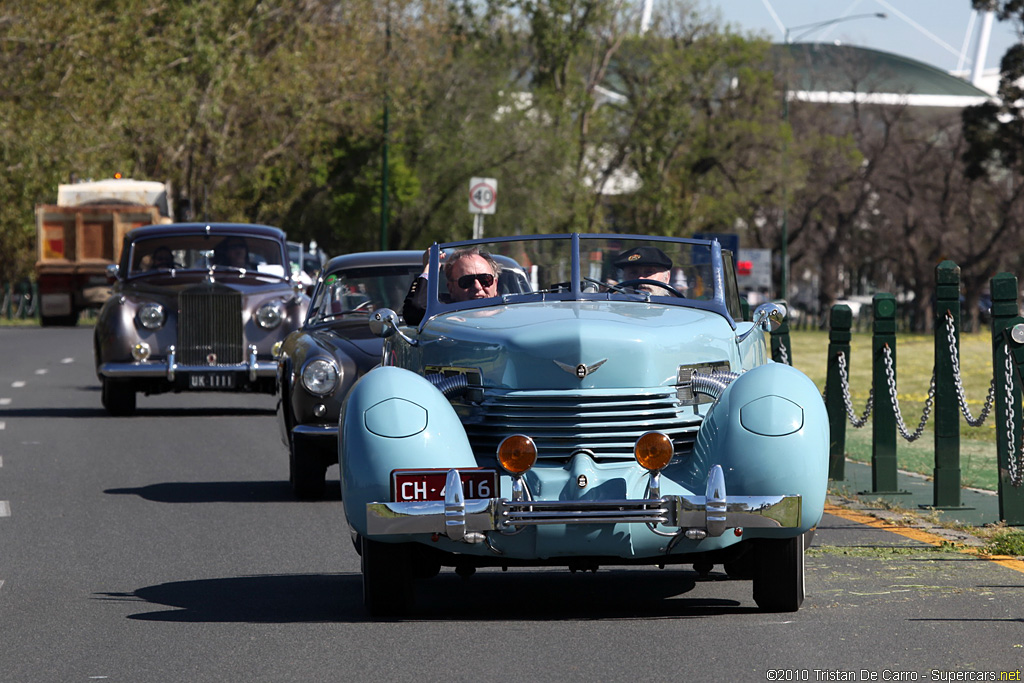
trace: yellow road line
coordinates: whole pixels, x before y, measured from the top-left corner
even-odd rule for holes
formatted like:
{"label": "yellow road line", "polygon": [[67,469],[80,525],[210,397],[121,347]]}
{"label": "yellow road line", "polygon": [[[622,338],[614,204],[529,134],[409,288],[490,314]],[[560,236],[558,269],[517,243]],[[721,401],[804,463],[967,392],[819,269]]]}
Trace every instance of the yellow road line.
{"label": "yellow road line", "polygon": [[[826,503],[824,512],[851,521],[894,533],[916,541],[938,546],[949,542],[949,540],[922,530],[909,527],[900,526],[892,522]],[[1011,556],[984,555],[980,553],[978,548],[967,546],[961,546],[956,549],[963,553],[973,555],[1019,572],[1024,573],[1024,561],[1018,560]]]}

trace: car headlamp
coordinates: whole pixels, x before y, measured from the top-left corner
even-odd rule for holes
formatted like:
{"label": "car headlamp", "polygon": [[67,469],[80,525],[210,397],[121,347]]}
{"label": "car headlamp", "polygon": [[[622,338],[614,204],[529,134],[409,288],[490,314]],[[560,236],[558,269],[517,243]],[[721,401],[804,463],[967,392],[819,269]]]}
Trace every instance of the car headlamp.
{"label": "car headlamp", "polygon": [[638,439],[634,447],[634,455],[638,464],[650,472],[655,472],[659,471],[668,465],[674,453],[674,449],[671,439],[666,434],[659,432],[647,432]]}
{"label": "car headlamp", "polygon": [[279,326],[283,319],[283,312],[280,303],[275,301],[265,303],[258,308],[255,316],[259,326],[265,329],[273,329]]}
{"label": "car headlamp", "polygon": [[148,330],[156,330],[162,327],[166,319],[164,309],[160,304],[153,302],[148,302],[140,306],[136,314],[136,319],[139,325]]}
{"label": "car headlamp", "polygon": [[526,472],[535,464],[537,456],[537,447],[530,437],[523,435],[513,435],[504,439],[498,446],[497,457],[499,464],[512,475],[520,475]]}
{"label": "car headlamp", "polygon": [[321,396],[329,394],[335,391],[339,385],[340,373],[338,367],[333,361],[324,359],[315,359],[306,364],[301,373],[302,384],[310,393]]}

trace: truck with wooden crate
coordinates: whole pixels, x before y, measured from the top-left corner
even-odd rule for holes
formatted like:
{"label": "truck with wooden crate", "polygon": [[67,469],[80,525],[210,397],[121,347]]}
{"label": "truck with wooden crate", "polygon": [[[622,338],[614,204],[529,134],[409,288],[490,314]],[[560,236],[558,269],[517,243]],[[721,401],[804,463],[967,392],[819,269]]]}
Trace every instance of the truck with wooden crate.
{"label": "truck with wooden crate", "polygon": [[41,325],[75,325],[82,310],[100,307],[109,296],[111,282],[106,267],[119,261],[124,232],[139,226],[174,221],[169,183],[115,177],[97,181],[80,182],[58,185],[57,204],[36,205],[37,253],[36,272]]}

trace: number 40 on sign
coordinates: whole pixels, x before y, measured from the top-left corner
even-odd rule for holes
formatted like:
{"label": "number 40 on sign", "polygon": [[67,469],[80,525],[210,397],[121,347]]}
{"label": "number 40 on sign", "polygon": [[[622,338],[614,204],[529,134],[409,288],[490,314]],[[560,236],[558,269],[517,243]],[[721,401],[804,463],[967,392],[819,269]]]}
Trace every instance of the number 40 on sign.
{"label": "number 40 on sign", "polygon": [[471,178],[469,196],[469,212],[473,214],[494,214],[496,205],[497,193],[497,181],[493,178]]}

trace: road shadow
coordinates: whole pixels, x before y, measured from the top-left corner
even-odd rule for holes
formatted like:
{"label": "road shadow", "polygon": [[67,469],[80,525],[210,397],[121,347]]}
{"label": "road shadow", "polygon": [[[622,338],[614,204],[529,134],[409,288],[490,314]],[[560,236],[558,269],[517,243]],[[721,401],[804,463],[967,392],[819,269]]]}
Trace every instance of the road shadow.
{"label": "road shadow", "polygon": [[271,416],[277,415],[275,409],[237,407],[187,408],[139,408],[133,416],[123,417],[110,416],[101,406],[93,407],[73,407],[49,406],[47,407],[21,408],[6,408],[0,411],[0,415],[12,418],[20,417],[35,418],[108,418],[112,420],[129,420],[147,417],[205,417],[209,418],[222,417]]}
{"label": "road shadow", "polygon": [[[417,583],[417,604],[409,615],[399,621],[554,621],[648,619],[653,618],[692,618],[758,612],[752,603],[742,604],[736,600],[680,597],[696,587],[696,573],[673,570],[603,570],[596,573],[574,574],[564,571],[482,571],[465,580],[449,570],[437,577]],[[174,582],[141,588],[129,593],[109,592],[94,594],[98,600],[145,604],[146,610],[126,617],[130,620],[187,623],[353,623],[373,621],[362,606],[361,577],[357,574],[302,574],[294,575],[266,575]]]}
{"label": "road shadow", "polygon": [[169,503],[269,503],[286,502],[307,503],[341,501],[340,487],[337,481],[328,480],[324,499],[320,501],[303,501],[296,499],[288,481],[188,482],[173,482],[154,484],[140,487],[107,489],[103,493],[113,495],[135,495],[152,502]]}

